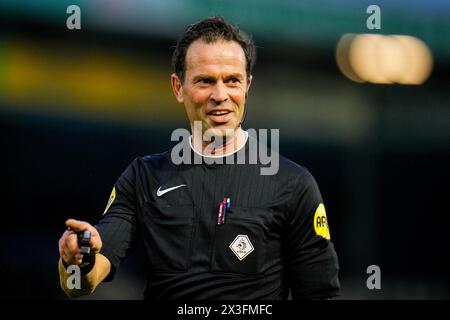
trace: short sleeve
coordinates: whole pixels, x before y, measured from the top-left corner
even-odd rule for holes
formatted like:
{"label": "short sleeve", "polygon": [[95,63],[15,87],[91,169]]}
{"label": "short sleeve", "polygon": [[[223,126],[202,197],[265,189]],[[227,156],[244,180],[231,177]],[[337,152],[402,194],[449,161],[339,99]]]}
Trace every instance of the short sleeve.
{"label": "short sleeve", "polygon": [[111,262],[111,269],[110,273],[104,281],[111,281],[114,277],[116,271],[121,263],[135,247],[137,236],[137,230],[136,197],[135,186],[137,166],[137,161],[134,161],[122,174],[117,181],[114,186],[102,217],[96,227],[100,234],[102,241],[102,248],[100,252]]}
{"label": "short sleeve", "polygon": [[338,295],[340,287],[338,276],[339,267],[338,260],[333,244],[330,240],[330,234],[325,209],[319,189],[313,176],[306,169],[296,179],[290,204],[286,241],[287,253],[287,259],[286,264],[287,268],[288,284],[291,289],[293,299],[321,299],[330,298]]}

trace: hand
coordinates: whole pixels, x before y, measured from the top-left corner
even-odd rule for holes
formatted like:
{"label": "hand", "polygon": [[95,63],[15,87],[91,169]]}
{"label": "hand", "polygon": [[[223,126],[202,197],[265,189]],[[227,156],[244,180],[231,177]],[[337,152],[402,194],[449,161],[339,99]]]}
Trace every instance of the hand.
{"label": "hand", "polygon": [[59,252],[62,258],[66,264],[71,265],[80,265],[82,262],[83,255],[80,250],[78,243],[78,237],[77,233],[79,233],[87,230],[91,232],[91,238],[90,242],[91,254],[99,252],[102,246],[102,242],[99,234],[97,230],[91,225],[88,222],[75,220],[76,219],[68,219],[65,224],[71,229],[65,231],[59,240]]}

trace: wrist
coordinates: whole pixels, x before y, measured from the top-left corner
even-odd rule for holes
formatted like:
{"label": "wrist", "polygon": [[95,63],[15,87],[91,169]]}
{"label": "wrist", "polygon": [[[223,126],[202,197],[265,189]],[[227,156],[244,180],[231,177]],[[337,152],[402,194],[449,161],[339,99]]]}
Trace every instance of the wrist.
{"label": "wrist", "polygon": [[96,254],[91,255],[87,254],[86,253],[83,257],[82,263],[79,266],[81,275],[85,275],[89,273],[93,268],[95,264],[96,258]]}
{"label": "wrist", "polygon": [[[82,262],[78,267],[80,268],[80,273],[81,275],[85,275],[89,273],[93,268],[95,264],[95,258],[96,254],[92,255],[85,254],[83,257]],[[67,269],[70,265],[61,257],[61,261],[65,269],[67,270]]]}

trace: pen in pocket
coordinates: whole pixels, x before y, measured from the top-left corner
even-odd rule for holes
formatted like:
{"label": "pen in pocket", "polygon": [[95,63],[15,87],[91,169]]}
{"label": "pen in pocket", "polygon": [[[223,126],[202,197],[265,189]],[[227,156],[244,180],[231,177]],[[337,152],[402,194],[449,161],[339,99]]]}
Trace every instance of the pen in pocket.
{"label": "pen in pocket", "polygon": [[217,220],[217,225],[221,225],[225,223],[225,217],[227,209],[229,209],[231,206],[231,199],[228,197],[224,197],[219,206],[219,210]]}

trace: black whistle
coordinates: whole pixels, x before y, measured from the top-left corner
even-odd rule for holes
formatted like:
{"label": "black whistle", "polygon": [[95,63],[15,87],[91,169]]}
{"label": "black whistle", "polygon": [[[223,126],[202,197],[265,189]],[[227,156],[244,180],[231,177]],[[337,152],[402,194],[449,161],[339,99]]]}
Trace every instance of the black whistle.
{"label": "black whistle", "polygon": [[91,271],[93,267],[95,262],[95,255],[91,255],[90,243],[91,237],[92,236],[91,232],[87,230],[83,232],[78,234],[78,242],[80,247],[80,251],[83,255],[82,262],[80,265],[82,275],[86,274]]}
{"label": "black whistle", "polygon": [[91,237],[91,232],[86,230],[86,231],[83,232],[79,234],[79,244],[81,253],[84,254],[89,255],[90,253],[90,247],[89,245]]}

